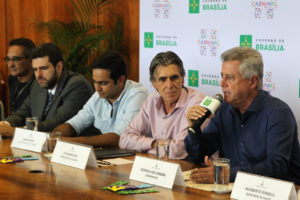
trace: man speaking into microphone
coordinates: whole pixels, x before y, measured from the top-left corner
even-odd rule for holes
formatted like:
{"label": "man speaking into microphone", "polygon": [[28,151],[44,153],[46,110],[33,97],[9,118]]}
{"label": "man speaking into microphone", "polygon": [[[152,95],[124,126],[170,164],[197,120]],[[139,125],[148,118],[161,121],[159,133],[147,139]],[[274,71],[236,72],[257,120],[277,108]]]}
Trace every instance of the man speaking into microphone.
{"label": "man speaking into microphone", "polygon": [[300,183],[300,150],[297,132],[297,125],[293,114],[288,105],[279,99],[274,97],[262,90],[263,80],[263,60],[261,54],[252,48],[244,47],[237,47],[226,51],[220,56],[223,62],[221,73],[222,78],[221,85],[224,96],[224,101],[216,114],[210,116],[211,120],[207,127],[202,132],[199,126],[193,125],[206,114],[207,109],[201,106],[192,106],[187,113],[187,118],[189,126],[189,133],[185,140],[185,145],[190,158],[197,163],[204,162],[208,167],[193,170],[190,178],[195,181],[202,183],[214,183],[213,169],[212,162],[207,158],[219,150],[219,156],[230,159],[230,180],[232,183],[235,179],[237,171],[241,171],[295,182],[298,186]]}

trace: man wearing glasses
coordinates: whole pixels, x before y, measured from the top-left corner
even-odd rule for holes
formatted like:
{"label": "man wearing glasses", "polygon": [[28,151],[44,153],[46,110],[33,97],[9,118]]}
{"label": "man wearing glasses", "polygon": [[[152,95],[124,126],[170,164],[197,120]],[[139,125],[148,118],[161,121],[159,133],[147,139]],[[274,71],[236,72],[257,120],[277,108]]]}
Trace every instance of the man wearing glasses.
{"label": "man wearing glasses", "polygon": [[62,52],[57,46],[51,43],[45,43],[36,48],[35,49],[32,54],[32,67],[35,75],[35,79],[30,88],[30,93],[21,106],[15,113],[10,115],[2,121],[0,123],[0,134],[5,137],[12,137],[16,127],[21,127],[25,125],[25,119],[28,117],[37,117],[39,122],[38,127],[38,131],[52,131],[57,125],[62,123],[74,116],[82,107],[93,93],[94,91],[88,80],[83,75],[72,72],[64,68]]}
{"label": "man wearing glasses", "polygon": [[10,41],[8,50],[7,55],[4,59],[10,73],[8,78],[9,88],[10,112],[10,113],[14,113],[21,106],[23,102],[30,93],[30,88],[34,78],[31,62],[31,56],[32,52],[35,48],[35,44],[29,39],[25,38],[17,38]]}

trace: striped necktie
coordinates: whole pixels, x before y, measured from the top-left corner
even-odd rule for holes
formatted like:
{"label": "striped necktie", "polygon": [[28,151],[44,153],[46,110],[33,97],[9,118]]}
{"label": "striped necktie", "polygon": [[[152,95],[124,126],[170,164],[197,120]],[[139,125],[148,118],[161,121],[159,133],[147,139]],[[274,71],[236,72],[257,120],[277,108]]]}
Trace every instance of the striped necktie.
{"label": "striped necktie", "polygon": [[44,113],[44,117],[43,118],[45,119],[49,110],[50,107],[53,100],[54,95],[50,92],[48,94],[48,102],[45,109]]}

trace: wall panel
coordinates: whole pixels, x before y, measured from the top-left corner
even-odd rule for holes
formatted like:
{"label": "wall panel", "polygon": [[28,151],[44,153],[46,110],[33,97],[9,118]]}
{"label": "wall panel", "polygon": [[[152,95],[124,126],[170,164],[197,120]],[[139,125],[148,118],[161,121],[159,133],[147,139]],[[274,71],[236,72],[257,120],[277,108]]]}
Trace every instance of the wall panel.
{"label": "wall panel", "polygon": [[[38,44],[48,41],[47,36],[37,32],[32,23],[36,20],[48,21],[53,19],[60,20],[67,22],[71,20],[71,16],[67,8],[71,6],[71,1],[69,0],[11,0],[0,0],[0,70],[4,77],[5,82],[9,73],[2,59],[6,54],[8,43],[11,39],[18,37],[27,37],[33,40],[37,44]],[[129,62],[128,71],[128,77],[136,81],[139,81],[139,60],[139,0],[117,0],[110,5],[110,9],[107,8],[101,17],[93,19],[93,23],[102,24],[109,26],[111,22],[109,17],[114,14],[119,14],[123,20],[124,26],[124,38],[122,43],[125,53],[128,54],[128,64]]]}

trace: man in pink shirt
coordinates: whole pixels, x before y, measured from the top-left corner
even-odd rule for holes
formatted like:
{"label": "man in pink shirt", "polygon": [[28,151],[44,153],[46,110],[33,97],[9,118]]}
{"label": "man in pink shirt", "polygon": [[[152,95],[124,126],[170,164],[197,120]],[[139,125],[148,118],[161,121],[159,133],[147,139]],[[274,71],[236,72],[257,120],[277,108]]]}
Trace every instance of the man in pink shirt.
{"label": "man in pink shirt", "polygon": [[154,155],[156,152],[155,148],[157,143],[169,143],[169,159],[182,159],[186,158],[188,154],[185,149],[184,140],[188,133],[188,124],[185,118],[188,108],[195,104],[199,104],[205,96],[202,94],[190,88],[184,86],[184,80],[185,72],[182,61],[174,52],[169,51],[157,54],[153,59],[150,66],[150,80],[156,91],[148,96],[141,109],[121,136],[119,143],[120,148],[134,150],[141,152],[147,152]]}

